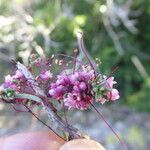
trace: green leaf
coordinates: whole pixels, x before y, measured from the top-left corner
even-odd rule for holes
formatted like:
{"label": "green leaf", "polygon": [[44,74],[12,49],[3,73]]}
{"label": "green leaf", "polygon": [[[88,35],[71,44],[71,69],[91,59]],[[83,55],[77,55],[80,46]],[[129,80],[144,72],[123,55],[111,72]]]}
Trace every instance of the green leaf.
{"label": "green leaf", "polygon": [[10,98],[14,97],[15,91],[11,89],[9,89],[9,88],[5,90],[5,92],[6,96]]}

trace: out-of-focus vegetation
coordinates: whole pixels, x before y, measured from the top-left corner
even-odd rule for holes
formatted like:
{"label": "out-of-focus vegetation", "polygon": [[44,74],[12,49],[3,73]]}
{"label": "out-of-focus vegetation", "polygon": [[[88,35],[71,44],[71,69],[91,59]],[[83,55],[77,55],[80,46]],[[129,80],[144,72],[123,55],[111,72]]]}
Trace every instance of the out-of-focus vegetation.
{"label": "out-of-focus vegetation", "polygon": [[122,100],[119,102],[129,105],[133,108],[144,111],[150,111],[150,66],[149,68],[150,60],[149,44],[150,42],[150,1],[146,0],[105,0],[58,0],[1,0],[0,3],[0,70],[1,80],[4,78],[1,76],[8,72],[8,62],[12,59],[22,60],[26,64],[31,53],[37,53],[42,56],[43,54],[49,55],[53,53],[58,53],[72,54],[72,50],[77,47],[76,36],[75,34],[77,30],[82,30],[84,33],[84,37],[86,48],[93,58],[93,59],[100,58],[101,61],[100,70],[107,74],[111,73],[112,69],[118,66],[120,68],[114,73],[118,82],[118,88],[121,93]]}

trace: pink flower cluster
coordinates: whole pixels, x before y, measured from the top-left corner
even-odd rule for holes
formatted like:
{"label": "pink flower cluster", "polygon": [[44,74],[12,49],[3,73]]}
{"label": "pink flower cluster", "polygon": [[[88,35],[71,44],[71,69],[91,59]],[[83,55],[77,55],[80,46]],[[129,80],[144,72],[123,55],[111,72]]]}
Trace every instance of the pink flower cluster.
{"label": "pink flower cluster", "polygon": [[[81,69],[75,70],[73,72],[69,73],[68,74],[69,70],[65,70],[60,74],[55,77],[48,68],[40,68],[40,72],[37,78],[28,79],[18,70],[15,71],[15,74],[11,75],[7,75],[5,78],[5,82],[1,85],[0,86],[0,90],[11,89],[18,93],[25,93],[34,95],[35,93],[34,89],[32,84],[37,83],[37,87],[38,86],[43,89],[46,95],[54,100],[63,101],[64,103],[69,109],[72,108],[80,109],[80,110],[88,108],[93,101],[98,101],[102,104],[106,102],[107,101],[114,101],[120,98],[119,93],[117,89],[113,88],[113,85],[117,83],[114,81],[114,77],[108,77],[110,78],[105,77],[101,78],[103,76],[100,74],[96,74],[93,69],[89,66],[85,65],[87,66],[82,65]],[[22,98],[18,101],[22,102]],[[30,80],[36,80],[32,82]],[[52,83],[50,82],[53,81]]]}
{"label": "pink flower cluster", "polygon": [[16,70],[15,74],[11,76],[12,75],[7,75],[5,78],[5,82],[1,85],[0,86],[1,89],[8,89],[6,88],[12,89],[16,91],[19,91],[19,87],[17,85],[17,81],[19,81],[24,78],[22,74],[19,70]]}
{"label": "pink flower cluster", "polygon": [[[7,75],[5,78],[5,82],[4,83],[0,85],[0,90],[2,91],[8,89],[14,90],[14,91],[19,93],[23,91],[21,91],[22,86],[21,88],[21,82],[24,82],[25,84],[27,83],[23,81],[25,81],[25,78],[22,73],[18,70],[17,69],[14,75]],[[23,100],[24,99],[16,98],[15,97],[16,102],[21,103]]]}
{"label": "pink flower cluster", "polygon": [[[116,81],[114,81],[114,77],[108,77],[110,78],[105,77],[102,81],[95,75],[93,70],[78,70],[73,73],[69,74],[65,74],[63,73],[60,75],[58,75],[56,81],[53,83],[51,83],[49,91],[49,96],[55,100],[63,100],[66,107],[67,106],[70,110],[70,108],[85,109],[89,106],[91,102],[92,104],[94,99],[95,101],[95,94],[100,94],[99,102],[104,103],[107,101],[114,101],[120,98],[119,93],[117,89],[113,88],[113,85],[116,84]],[[93,92],[94,86],[99,87],[100,91],[97,91],[99,90]],[[98,80],[100,82],[96,82],[96,84],[93,84],[93,83]]]}
{"label": "pink flower cluster", "polygon": [[65,105],[70,109],[71,108],[84,109],[88,107],[93,100],[93,96],[91,93],[92,86],[91,85],[92,81],[94,78],[94,71],[92,70],[90,71],[76,71],[75,73],[69,74],[64,74],[58,75],[56,82],[51,84],[49,92],[49,95],[53,98],[57,100],[63,100]]}

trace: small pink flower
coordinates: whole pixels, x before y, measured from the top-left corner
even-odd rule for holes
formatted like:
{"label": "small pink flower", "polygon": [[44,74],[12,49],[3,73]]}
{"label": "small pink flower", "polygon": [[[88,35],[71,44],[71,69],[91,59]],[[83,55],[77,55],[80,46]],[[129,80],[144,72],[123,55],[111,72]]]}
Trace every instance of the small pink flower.
{"label": "small pink flower", "polygon": [[79,86],[75,85],[73,87],[74,92],[76,92],[80,93],[80,89]]}
{"label": "small pink flower", "polygon": [[41,72],[40,77],[40,78],[44,80],[48,80],[48,79],[52,78],[52,73],[48,70],[49,71],[45,71]]}
{"label": "small pink flower", "polygon": [[58,75],[56,83],[58,85],[63,84],[61,85],[66,85],[70,83],[70,80],[68,75],[60,74],[62,75]]}
{"label": "small pink flower", "polygon": [[50,88],[49,93],[51,96],[55,96],[56,94],[56,90],[55,89],[51,89]]}
{"label": "small pink flower", "polygon": [[0,94],[1,92],[2,91],[4,90],[4,84],[1,84],[0,87]]}
{"label": "small pink flower", "polygon": [[57,85],[56,91],[60,93],[64,94],[66,90],[65,91],[65,86],[61,85],[60,85],[58,87]]}
{"label": "small pink flower", "polygon": [[7,75],[5,78],[5,82],[1,85],[5,90],[6,88],[15,89],[13,90],[17,89],[17,87],[14,81],[14,80],[13,76]]}
{"label": "small pink flower", "polygon": [[102,104],[104,104],[107,100],[108,102],[108,100],[104,98],[100,98],[98,101]]}
{"label": "small pink flower", "polygon": [[78,82],[79,77],[79,73],[78,72],[74,72],[76,73],[70,75],[70,80],[73,85],[77,80]]}
{"label": "small pink flower", "polygon": [[106,87],[104,88],[112,89],[114,84],[118,83],[115,81],[114,82],[114,77],[109,77],[106,81],[104,86]]}
{"label": "small pink flower", "polygon": [[112,89],[111,91],[106,93],[107,95],[108,100],[114,101],[120,98],[119,93],[117,89]]}
{"label": "small pink flower", "polygon": [[88,71],[84,71],[80,72],[80,76],[81,80],[86,80],[84,81],[92,80],[94,77],[94,71],[92,70],[90,71],[86,72]]}
{"label": "small pink flower", "polygon": [[17,69],[15,75],[11,76],[14,78],[12,79],[17,79],[23,77],[23,74],[18,70]]}
{"label": "small pink flower", "polygon": [[82,110],[85,109],[90,106],[90,103],[92,100],[90,96],[86,96],[83,98],[80,94],[74,93],[69,93],[65,99],[64,97],[64,103],[66,107],[67,105],[68,109],[75,108]]}
{"label": "small pink flower", "polygon": [[49,92],[50,96],[51,96],[56,99],[58,100],[62,99],[66,91],[66,88],[62,85],[60,85],[56,87],[49,90]]}
{"label": "small pink flower", "polygon": [[78,102],[82,100],[81,99],[80,95],[79,95],[75,93],[69,93],[65,99],[64,97],[64,102],[66,107],[67,105],[69,109],[73,107],[76,108],[78,107]]}
{"label": "small pink flower", "polygon": [[2,84],[1,87],[1,88],[5,89],[9,88],[12,89],[17,90],[18,88],[16,84],[11,82],[6,82]]}
{"label": "small pink flower", "polygon": [[13,81],[13,77],[9,75],[5,76],[5,82],[8,83],[12,83]]}
{"label": "small pink flower", "polygon": [[118,82],[114,81],[114,77],[109,77],[108,79],[105,75],[104,80],[101,85],[102,85],[104,91],[102,97],[98,100],[103,104],[107,101],[114,101],[120,98],[119,93],[119,91],[117,89],[113,88],[113,85],[117,83]]}
{"label": "small pink flower", "polygon": [[79,87],[81,90],[85,90],[87,87],[85,82],[81,82],[79,85]]}

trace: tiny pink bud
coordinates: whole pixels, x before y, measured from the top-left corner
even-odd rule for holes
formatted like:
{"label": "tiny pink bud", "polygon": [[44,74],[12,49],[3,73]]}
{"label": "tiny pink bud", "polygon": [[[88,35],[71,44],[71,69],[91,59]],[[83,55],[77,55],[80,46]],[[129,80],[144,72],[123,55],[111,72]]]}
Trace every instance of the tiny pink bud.
{"label": "tiny pink bud", "polygon": [[73,85],[75,81],[76,83],[77,79],[78,81],[79,75],[77,72],[75,73],[70,76],[70,80]]}
{"label": "tiny pink bud", "polygon": [[111,89],[113,88],[113,84],[116,84],[118,82],[114,81],[114,77],[109,77],[106,81],[105,86],[106,88]]}
{"label": "tiny pink bud", "polygon": [[16,72],[14,76],[13,75],[14,79],[20,78],[24,75],[18,70],[16,70]]}
{"label": "tiny pink bud", "polygon": [[108,100],[104,98],[100,98],[99,101],[102,105],[103,104],[107,101],[108,101]]}
{"label": "tiny pink bud", "polygon": [[45,71],[40,74],[40,78],[44,80],[46,80],[52,78],[52,73],[48,70],[49,71]]}
{"label": "tiny pink bud", "polygon": [[54,89],[50,89],[49,92],[50,95],[52,96],[56,94],[56,91]]}
{"label": "tiny pink bud", "polygon": [[13,80],[12,76],[8,75],[6,76],[5,77],[5,82],[12,82]]}
{"label": "tiny pink bud", "polygon": [[74,87],[73,85],[73,90],[77,92],[80,92],[80,90],[78,86],[76,84]]}
{"label": "tiny pink bud", "polygon": [[119,93],[117,89],[113,89],[109,92],[107,92],[107,98],[112,101],[114,101],[120,98]]}
{"label": "tiny pink bud", "polygon": [[81,90],[85,90],[86,89],[86,85],[85,82],[81,82],[79,86]]}

